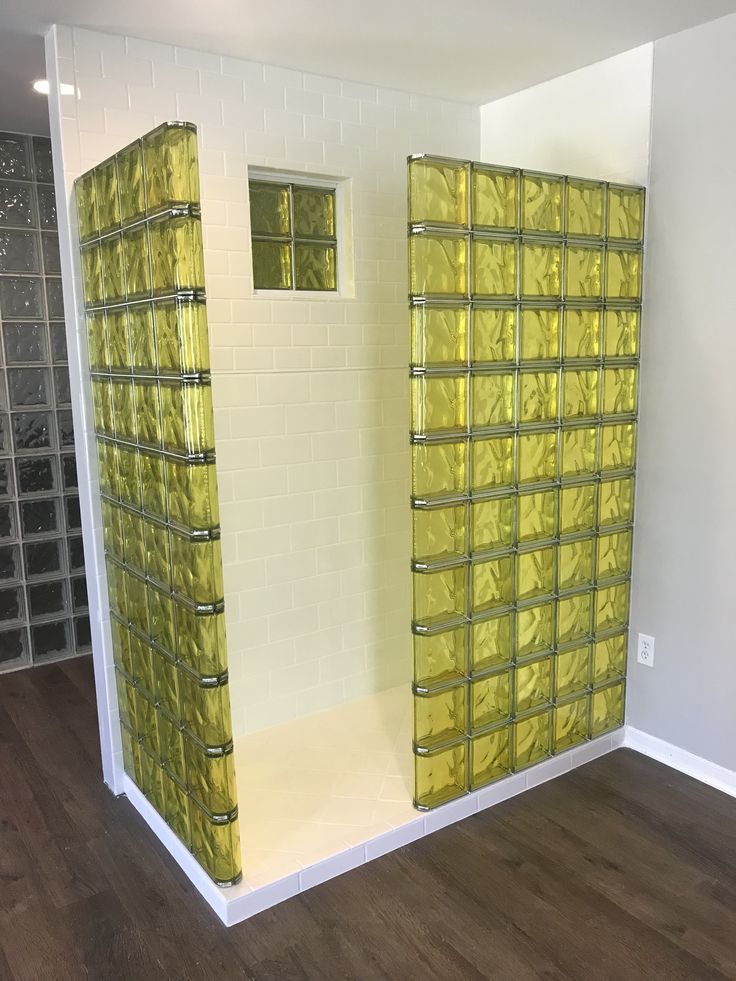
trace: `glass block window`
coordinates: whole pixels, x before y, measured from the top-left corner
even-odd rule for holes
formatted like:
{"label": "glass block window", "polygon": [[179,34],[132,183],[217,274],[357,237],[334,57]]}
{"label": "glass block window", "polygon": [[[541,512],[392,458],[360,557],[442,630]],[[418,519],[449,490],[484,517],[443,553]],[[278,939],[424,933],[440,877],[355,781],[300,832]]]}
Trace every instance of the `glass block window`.
{"label": "glass block window", "polygon": [[258,179],[249,181],[254,288],[260,290],[336,291],[337,283],[336,193],[334,187],[285,183]]}
{"label": "glass block window", "polygon": [[415,803],[431,808],[623,725],[632,543],[644,209],[644,189],[442,158],[420,157],[409,160],[409,258],[411,353]]}
{"label": "glass block window", "polygon": [[0,672],[91,651],[74,441],[50,139],[0,132]]}

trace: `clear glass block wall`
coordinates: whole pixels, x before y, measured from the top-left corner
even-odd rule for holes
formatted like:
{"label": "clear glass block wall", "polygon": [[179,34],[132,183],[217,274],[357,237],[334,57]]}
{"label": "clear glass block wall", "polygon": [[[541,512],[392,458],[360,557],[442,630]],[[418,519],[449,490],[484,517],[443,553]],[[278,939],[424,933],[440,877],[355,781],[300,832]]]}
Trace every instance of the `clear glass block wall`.
{"label": "clear glass block wall", "polygon": [[50,139],[0,132],[0,332],[2,336],[0,378],[0,672],[90,651],[90,637],[72,420]]}
{"label": "clear glass block wall", "polygon": [[412,361],[414,655],[416,804],[431,808],[618,727],[623,723],[632,532],[644,202],[644,189],[455,160],[421,157],[409,161],[409,247]]}

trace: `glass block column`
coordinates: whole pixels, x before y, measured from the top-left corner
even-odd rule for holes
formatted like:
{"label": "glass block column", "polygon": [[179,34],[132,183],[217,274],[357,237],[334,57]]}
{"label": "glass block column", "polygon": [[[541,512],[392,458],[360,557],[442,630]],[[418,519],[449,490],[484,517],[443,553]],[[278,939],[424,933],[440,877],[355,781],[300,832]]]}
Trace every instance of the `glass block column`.
{"label": "glass block column", "polygon": [[75,183],[101,496],[105,552],[125,770],[218,885],[230,885],[240,878],[240,855],[223,603],[223,586],[200,214],[196,130],[188,123],[168,123],[134,142],[78,179]]}
{"label": "glass block column", "polygon": [[429,809],[611,730],[623,724],[633,509],[644,202],[644,189],[462,161],[421,156],[409,159],[409,265],[412,354],[411,359],[415,804]]}
{"label": "glass block column", "polygon": [[90,651],[91,644],[73,433],[51,149],[49,139],[0,132],[0,404],[0,672]]}

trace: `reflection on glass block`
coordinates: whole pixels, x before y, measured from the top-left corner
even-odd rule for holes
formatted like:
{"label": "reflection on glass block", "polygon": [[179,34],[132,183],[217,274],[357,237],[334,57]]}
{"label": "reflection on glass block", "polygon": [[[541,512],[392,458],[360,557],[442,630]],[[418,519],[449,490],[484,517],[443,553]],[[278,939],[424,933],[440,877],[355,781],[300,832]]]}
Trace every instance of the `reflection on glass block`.
{"label": "reflection on glass block", "polygon": [[68,604],[66,586],[66,580],[57,580],[35,585],[29,585],[26,590],[30,615],[33,619],[52,616],[59,617],[68,612]]}
{"label": "reflection on glass block", "polygon": [[40,273],[40,258],[39,237],[37,231],[19,229],[15,230],[0,230],[0,273]]}
{"label": "reflection on glass block", "polygon": [[53,433],[50,413],[46,412],[18,412],[12,414],[14,447],[16,451],[44,449],[53,447]]}
{"label": "reflection on glass block", "polygon": [[42,368],[14,368],[8,370],[8,380],[11,408],[19,408],[27,406],[48,405],[50,400],[49,378],[48,369]]}
{"label": "reflection on glass block", "polygon": [[46,185],[38,184],[37,188],[39,219],[41,229],[57,229],[57,220],[55,194],[53,185]]}
{"label": "reflection on glass block", "polygon": [[51,140],[47,138],[38,136],[32,138],[35,179],[40,182],[53,183],[53,166],[52,159]]}
{"label": "reflection on glass block", "polygon": [[514,705],[516,714],[538,707],[551,701],[552,667],[552,658],[548,656],[522,664],[517,664],[514,673]]}
{"label": "reflection on glass block", "polygon": [[102,234],[120,226],[120,210],[118,188],[116,160],[112,158],[99,165],[95,171],[96,195],[99,227]]}
{"label": "reflection on glass block", "polygon": [[50,660],[67,655],[72,651],[70,624],[68,620],[55,623],[36,624],[31,626],[31,639],[34,659],[41,660]]}
{"label": "reflection on glass block", "polygon": [[563,416],[567,419],[582,418],[595,415],[598,410],[599,377],[597,369],[573,370],[566,367],[563,371],[562,383],[563,387],[562,400],[562,408]]}
{"label": "reflection on glass block", "polygon": [[32,277],[0,276],[0,315],[5,319],[43,319],[45,315],[45,309],[43,287],[43,282],[40,278]]}
{"label": "reflection on glass block", "polygon": [[31,184],[24,184],[0,179],[0,226],[21,227],[35,225],[35,203]]}
{"label": "reflection on glass block", "polygon": [[575,477],[593,473],[596,469],[597,439],[598,431],[595,426],[561,431],[560,476],[564,478]]}
{"label": "reflection on glass block", "polygon": [[27,138],[19,134],[5,133],[0,133],[0,177],[22,180],[29,180],[31,176],[29,158]]}
{"label": "reflection on glass block", "polygon": [[22,363],[47,362],[46,327],[42,324],[22,324],[4,323],[3,328],[5,355],[7,364]]}
{"label": "reflection on glass block", "polygon": [[59,526],[58,513],[58,502],[54,499],[42,499],[44,500],[24,501],[20,502],[21,528],[24,536],[29,536],[56,532]]}
{"label": "reflection on glass block", "polygon": [[6,664],[16,661],[21,662],[27,660],[29,651],[26,627],[17,629],[5,629],[0,632],[0,663]]}
{"label": "reflection on glass block", "polygon": [[61,540],[49,540],[23,544],[25,568],[27,578],[39,578],[63,571],[63,562],[61,544]]}

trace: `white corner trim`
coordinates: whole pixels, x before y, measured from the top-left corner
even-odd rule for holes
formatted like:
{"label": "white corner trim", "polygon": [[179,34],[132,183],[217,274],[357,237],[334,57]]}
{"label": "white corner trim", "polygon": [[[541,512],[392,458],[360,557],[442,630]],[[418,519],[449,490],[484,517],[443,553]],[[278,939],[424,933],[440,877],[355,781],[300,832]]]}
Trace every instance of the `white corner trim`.
{"label": "white corner trim", "polygon": [[624,746],[639,752],[676,770],[731,796],[736,796],[736,772],[707,760],[657,737],[642,731],[628,724],[624,730]]}

